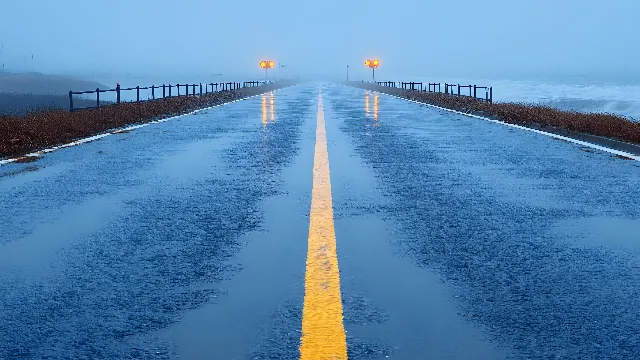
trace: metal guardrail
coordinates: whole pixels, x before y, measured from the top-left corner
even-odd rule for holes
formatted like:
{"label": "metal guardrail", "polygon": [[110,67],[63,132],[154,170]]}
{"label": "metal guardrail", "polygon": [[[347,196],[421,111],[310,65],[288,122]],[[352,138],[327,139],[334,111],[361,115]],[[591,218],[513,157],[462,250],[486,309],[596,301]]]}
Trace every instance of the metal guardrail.
{"label": "metal guardrail", "polygon": [[[250,87],[260,86],[266,84],[266,81],[246,81],[242,83],[234,82],[213,83],[185,84],[168,85],[166,84],[156,86],[156,85],[141,87],[139,86],[127,88],[121,88],[119,83],[115,89],[99,89],[87,91],[69,91],[69,110],[72,111],[83,109],[98,108],[102,106],[116,105],[121,103],[121,96],[122,92],[131,91],[136,91],[136,98],[135,102],[142,102],[160,99],[168,97],[183,96],[191,96],[200,95],[221,91],[226,91]],[[73,95],[86,95],[88,94],[96,94],[96,106],[89,107],[75,108],[73,104]],[[116,92],[116,99],[115,103],[111,102],[100,104],[100,93]],[[141,100],[140,95],[140,90],[151,90],[151,98],[146,100]],[[158,93],[156,97],[156,90],[159,92],[162,88],[162,96]],[[174,88],[176,90],[176,94],[171,93]],[[197,94],[196,89],[200,89]],[[181,88],[184,91],[181,93]]]}
{"label": "metal guardrail", "polygon": [[[475,98],[481,101],[485,101],[489,103],[493,103],[493,87],[470,85],[452,84],[444,83],[444,93],[446,94],[460,96],[466,96]],[[429,92],[442,92],[441,83],[429,83],[425,84],[421,82],[401,82],[397,83],[388,81],[384,82],[380,81],[376,83],[381,86],[396,88],[401,88],[407,90]],[[482,94],[482,89],[485,92],[484,97],[478,97],[479,89]],[[468,95],[466,95],[466,90],[462,89],[468,89]]]}

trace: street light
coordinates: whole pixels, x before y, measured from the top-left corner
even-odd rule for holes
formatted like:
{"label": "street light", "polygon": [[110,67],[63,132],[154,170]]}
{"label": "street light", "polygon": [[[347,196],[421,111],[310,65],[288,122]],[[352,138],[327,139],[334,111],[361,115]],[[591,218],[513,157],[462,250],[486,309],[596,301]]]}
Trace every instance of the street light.
{"label": "street light", "polygon": [[380,61],[377,59],[371,60],[367,59],[365,62],[365,66],[372,68],[373,76],[373,80],[375,83],[375,68],[376,68],[380,65]]}
{"label": "street light", "polygon": [[268,77],[268,73],[267,75],[268,69],[276,67],[275,66],[275,62],[271,60],[264,60],[260,62],[260,67],[265,69],[265,81],[267,81]]}

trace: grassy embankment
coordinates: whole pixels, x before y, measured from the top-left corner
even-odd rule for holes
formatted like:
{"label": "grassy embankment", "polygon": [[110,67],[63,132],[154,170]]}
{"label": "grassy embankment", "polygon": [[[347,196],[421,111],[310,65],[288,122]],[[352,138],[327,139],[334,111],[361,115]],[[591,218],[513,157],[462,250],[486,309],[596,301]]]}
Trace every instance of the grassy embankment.
{"label": "grassy embankment", "polygon": [[66,110],[48,110],[33,112],[23,116],[14,116],[0,115],[0,158],[23,155],[36,150],[71,142],[78,139],[95,135],[131,124],[142,123],[190,112],[198,109],[221,104],[249,96],[258,94],[286,86],[291,85],[292,81],[228,91],[215,92],[200,96],[181,96],[136,103],[124,103],[92,109],[85,109],[73,112]]}
{"label": "grassy embankment", "polygon": [[[574,111],[565,111],[545,106],[541,106],[519,103],[506,103],[500,102],[488,103],[471,97],[451,95],[442,93],[414,91],[380,86],[376,84],[360,83],[348,83],[349,85],[399,96],[408,99],[466,113],[478,115],[505,122],[543,130],[559,134],[590,140],[597,140],[592,137],[602,137],[636,145],[640,145],[640,122],[635,122],[618,115],[601,113],[582,113]],[[604,141],[607,146],[613,143]],[[588,135],[588,139],[581,135]],[[630,146],[623,149],[630,150]],[[600,139],[598,143],[603,143]]]}

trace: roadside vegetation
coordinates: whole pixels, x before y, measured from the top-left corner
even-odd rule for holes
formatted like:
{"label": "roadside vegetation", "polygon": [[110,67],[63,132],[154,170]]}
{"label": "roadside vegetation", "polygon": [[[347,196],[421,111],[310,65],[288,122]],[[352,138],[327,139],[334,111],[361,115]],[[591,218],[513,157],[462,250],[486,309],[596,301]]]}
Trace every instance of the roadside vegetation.
{"label": "roadside vegetation", "polygon": [[442,93],[414,91],[380,86],[376,84],[358,83],[348,83],[350,85],[395,95],[408,99],[466,113],[474,114],[509,123],[526,126],[535,126],[540,128],[559,129],[585,134],[593,135],[635,144],[640,144],[640,122],[635,122],[618,115],[602,113],[582,113],[575,111],[561,110],[545,106],[532,105],[520,103],[504,103],[500,102],[488,103],[472,97],[451,95]]}
{"label": "roadside vegetation", "polygon": [[67,110],[56,109],[31,112],[21,116],[0,115],[0,158],[22,155],[36,150],[71,142],[75,140],[95,135],[132,124],[148,122],[193,111],[199,109],[232,101],[290,85],[293,82],[281,82],[272,84],[235,90],[215,92],[198,96],[181,96],[136,103],[123,103],[92,109],[84,109],[71,112]]}

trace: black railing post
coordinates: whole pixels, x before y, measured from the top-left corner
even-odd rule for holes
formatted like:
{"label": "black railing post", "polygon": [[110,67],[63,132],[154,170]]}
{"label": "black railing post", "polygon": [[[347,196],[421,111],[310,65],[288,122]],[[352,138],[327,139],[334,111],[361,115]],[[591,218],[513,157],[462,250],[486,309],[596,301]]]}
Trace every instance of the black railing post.
{"label": "black railing post", "polygon": [[155,85],[152,85],[152,99],[155,99]]}
{"label": "black railing post", "polygon": [[121,93],[121,88],[119,82],[116,87],[117,103],[118,104],[120,103],[121,95],[120,97]]}
{"label": "black railing post", "polygon": [[168,96],[171,97],[172,97],[172,87],[173,87],[170,83],[168,86],[169,91]]}
{"label": "black railing post", "polygon": [[460,90],[460,84],[458,84],[457,87],[457,95],[460,96],[461,95]]}
{"label": "black railing post", "polygon": [[492,103],[493,96],[492,91],[492,87],[490,87],[490,93],[489,102]]}
{"label": "black railing post", "polygon": [[163,98],[165,98],[166,94],[166,88],[165,84],[162,85],[163,93]]}
{"label": "black railing post", "polygon": [[137,95],[137,102],[141,101],[140,100],[140,87],[138,86],[136,87]]}
{"label": "black railing post", "polygon": [[472,94],[472,88],[470,84],[469,86],[469,94],[470,98]]}
{"label": "black railing post", "polygon": [[177,92],[177,96],[180,96],[180,84],[176,84]]}
{"label": "black railing post", "polygon": [[97,107],[100,107],[100,91],[98,87],[96,90],[96,95]]}
{"label": "black railing post", "polygon": [[71,112],[75,111],[74,110],[73,103],[73,92],[71,91],[69,91],[69,107]]}
{"label": "black railing post", "polygon": [[477,87],[475,84],[473,87],[473,94],[474,98],[477,97]]}
{"label": "black railing post", "polygon": [[198,84],[200,85],[200,96],[202,96],[202,83]]}

